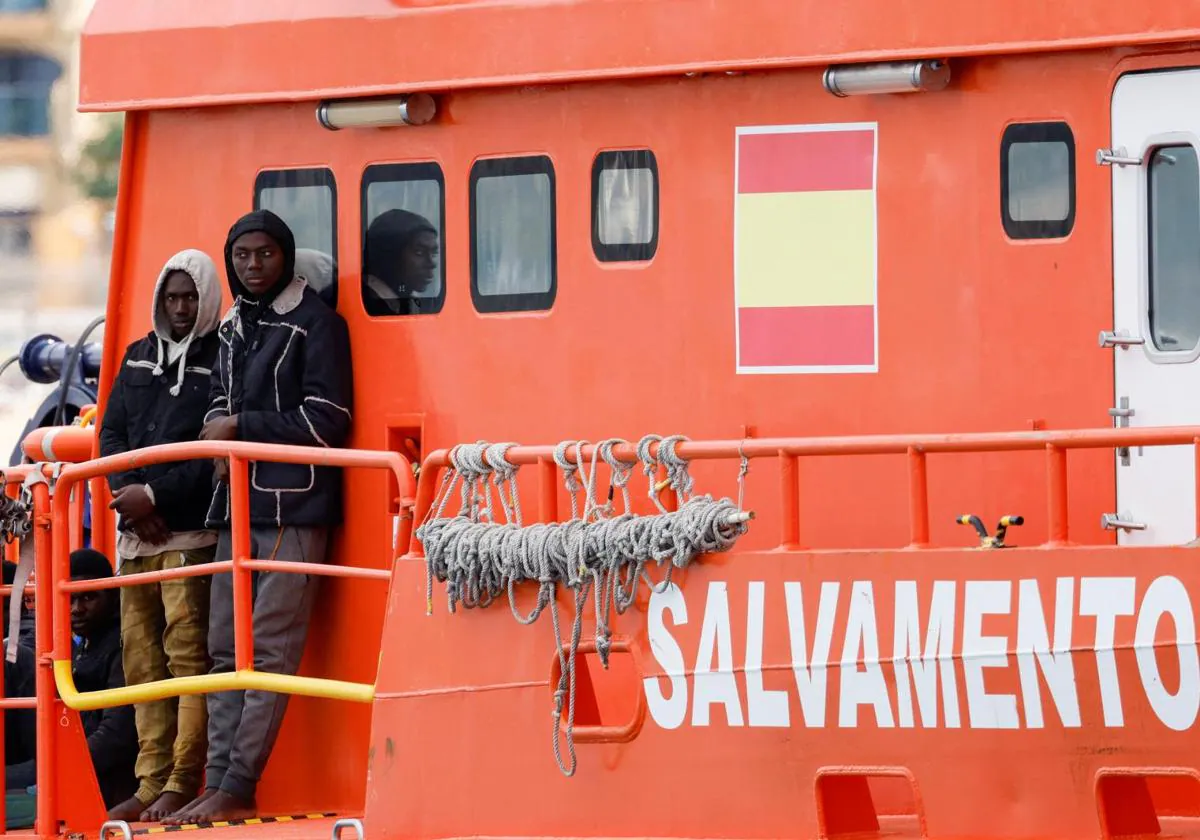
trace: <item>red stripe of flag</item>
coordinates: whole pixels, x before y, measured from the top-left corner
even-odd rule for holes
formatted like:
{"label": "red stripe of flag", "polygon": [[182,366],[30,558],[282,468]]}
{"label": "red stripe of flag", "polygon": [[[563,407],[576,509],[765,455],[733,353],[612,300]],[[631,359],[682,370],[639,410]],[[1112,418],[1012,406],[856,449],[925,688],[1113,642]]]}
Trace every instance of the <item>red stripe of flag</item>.
{"label": "red stripe of flag", "polygon": [[874,307],[869,305],[847,306],[770,307],[739,309],[739,366],[746,367],[825,366],[862,366],[875,364],[875,320]]}
{"label": "red stripe of flag", "polygon": [[869,130],[785,132],[739,135],[738,190],[740,194],[838,190],[868,190],[874,187],[874,132]]}

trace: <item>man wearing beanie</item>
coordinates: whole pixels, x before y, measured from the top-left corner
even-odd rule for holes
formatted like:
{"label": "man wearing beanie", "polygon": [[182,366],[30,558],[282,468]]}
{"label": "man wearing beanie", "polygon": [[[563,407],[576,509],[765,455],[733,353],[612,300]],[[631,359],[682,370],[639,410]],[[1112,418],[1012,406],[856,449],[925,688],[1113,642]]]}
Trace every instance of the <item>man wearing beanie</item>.
{"label": "man wearing beanie", "polygon": [[[230,229],[225,248],[226,269],[234,303],[217,329],[221,343],[202,440],[235,440],[322,447],[344,447],[351,425],[352,377],[348,331],[344,320],[323,302],[295,270],[296,249],[293,234],[282,218],[262,209],[244,216]],[[254,817],[256,788],[278,735],[288,696],[252,690],[208,694],[208,753],[204,794],[165,821],[181,825]],[[251,555],[258,558],[317,563],[325,561],[329,530],[342,522],[342,475],[338,468],[258,462],[250,465]],[[295,675],[301,661],[319,577],[288,573],[255,573],[253,611],[255,669]],[[213,575],[208,639],[214,674],[235,670],[232,575],[228,573]],[[227,465],[217,463],[218,481],[208,515],[208,525],[218,531],[217,561],[232,559]]]}

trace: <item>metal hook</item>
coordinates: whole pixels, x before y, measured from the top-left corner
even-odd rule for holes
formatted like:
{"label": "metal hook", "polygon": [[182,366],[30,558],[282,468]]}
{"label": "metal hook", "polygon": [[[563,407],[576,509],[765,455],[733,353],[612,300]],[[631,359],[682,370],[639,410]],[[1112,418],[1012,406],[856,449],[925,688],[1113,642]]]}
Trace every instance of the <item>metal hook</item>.
{"label": "metal hook", "polygon": [[115,820],[106,822],[102,825],[99,834],[99,840],[106,840],[111,832],[118,832],[123,836],[124,840],[132,840],[132,833],[128,822],[120,820]]}
{"label": "metal hook", "polygon": [[[348,819],[339,819],[333,824],[332,831],[331,840],[340,840],[342,830],[348,828],[353,828],[357,835],[358,840],[364,840],[364,828],[361,819],[350,818]],[[101,840],[105,840],[102,836]]]}

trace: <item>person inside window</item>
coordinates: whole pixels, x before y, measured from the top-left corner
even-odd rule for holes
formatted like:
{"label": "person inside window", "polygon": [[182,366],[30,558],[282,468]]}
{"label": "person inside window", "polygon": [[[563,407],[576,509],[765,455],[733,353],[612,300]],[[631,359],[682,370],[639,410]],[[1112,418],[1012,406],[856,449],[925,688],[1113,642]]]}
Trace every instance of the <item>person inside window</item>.
{"label": "person inside window", "polygon": [[[216,264],[204,251],[184,250],[169,258],[160,273],[152,299],[152,332],[129,346],[114,383],[100,428],[100,454],[105,457],[150,446],[198,440],[208,405],[209,385],[219,346],[216,330],[222,309]],[[143,466],[109,475],[108,480],[120,521],[117,548],[123,575],[168,570],[212,561],[217,534],[206,528],[205,513],[212,496],[213,466],[209,459]],[[122,588],[121,597],[125,679],[132,685],[207,673],[209,666],[206,637],[210,577],[198,576]],[[136,718],[141,747],[136,771],[140,782],[136,793],[109,813],[110,820],[158,821],[187,804],[201,788],[205,756],[206,708],[204,697],[195,695],[136,704]]]}
{"label": "person inside window", "polygon": [[[76,688],[83,693],[125,686],[120,625],[119,595],[111,590],[71,593],[71,630],[80,641],[74,646],[72,671]],[[111,808],[131,797],[139,786],[134,768],[138,753],[138,740],[133,706],[121,706],[79,713],[105,807]],[[70,554],[71,580],[98,580],[112,577],[112,567],[106,555],[92,549],[80,549]],[[25,790],[36,785],[36,754],[24,761],[6,766],[6,790]],[[14,674],[10,664],[6,663],[6,682],[15,675],[19,685],[33,686],[33,675]],[[16,662],[34,668],[34,659],[31,652]],[[33,743],[34,735],[28,734],[20,740]]]}
{"label": "person inside window", "polygon": [[[351,427],[352,377],[349,337],[345,320],[324,303],[296,271],[296,249],[292,231],[278,215],[261,209],[243,217],[231,227],[225,247],[226,269],[234,303],[219,327],[221,345],[202,439],[325,447],[344,447]],[[208,694],[208,755],[204,793],[164,822],[171,824],[207,823],[255,816],[255,791],[277,738],[287,704],[287,695],[252,690]],[[309,563],[325,562],[330,529],[342,523],[342,471],[337,468],[257,461],[250,466],[249,489],[250,554],[256,558]],[[292,573],[256,572],[253,596],[254,669],[288,675],[296,674],[303,654],[319,577]],[[208,639],[214,674],[235,670],[232,575],[213,575]],[[218,482],[208,514],[208,526],[218,530],[217,561],[232,559],[230,491],[226,463],[217,464]]]}
{"label": "person inside window", "polygon": [[367,313],[374,316],[411,315],[432,312],[437,305],[437,296],[427,294],[435,284],[440,253],[439,235],[436,228],[421,215],[400,209],[392,209],[378,215],[368,227],[364,251],[363,298]]}

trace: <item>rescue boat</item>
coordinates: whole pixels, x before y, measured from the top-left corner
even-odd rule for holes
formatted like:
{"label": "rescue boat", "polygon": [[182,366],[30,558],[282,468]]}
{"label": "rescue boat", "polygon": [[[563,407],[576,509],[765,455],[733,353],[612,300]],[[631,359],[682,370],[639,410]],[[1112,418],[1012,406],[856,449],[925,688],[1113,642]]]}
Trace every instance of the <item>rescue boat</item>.
{"label": "rescue boat", "polygon": [[[139,335],[159,265],[185,246],[219,254],[228,225],[248,209],[270,207],[337,266],[322,290],[351,327],[356,382],[352,450],[191,443],[137,455],[149,459],[230,455],[236,482],[255,458],[347,464],[346,515],[299,678],[256,673],[241,629],[237,683],[174,681],[88,697],[70,686],[65,553],[81,541],[82,488],[92,488],[91,541],[112,548],[112,521],[90,427],[34,430],[10,489],[34,475],[25,497],[36,548],[40,662],[38,836],[162,832],[104,821],[76,710],[105,704],[255,684],[296,695],[259,792],[260,821],[198,829],[227,836],[754,838],[1190,836],[1200,830],[1200,666],[1196,629],[1200,350],[1200,69],[1200,19],[1193,4],[888,2],[585,0],[569,3],[366,0],[141,4],[97,0],[82,40],[81,107],[127,114],[97,412],[125,346]],[[421,214],[440,234],[436,280],[409,315],[368,312],[365,237],[372,220],[393,207]],[[536,527],[565,548],[555,568],[520,540]],[[490,580],[454,564],[452,539],[489,561]],[[652,533],[656,548],[600,548],[596,534],[630,536]],[[481,543],[498,528],[515,537],[491,555]],[[272,565],[240,555],[234,575]]]}

